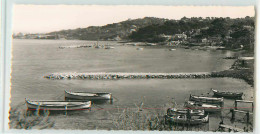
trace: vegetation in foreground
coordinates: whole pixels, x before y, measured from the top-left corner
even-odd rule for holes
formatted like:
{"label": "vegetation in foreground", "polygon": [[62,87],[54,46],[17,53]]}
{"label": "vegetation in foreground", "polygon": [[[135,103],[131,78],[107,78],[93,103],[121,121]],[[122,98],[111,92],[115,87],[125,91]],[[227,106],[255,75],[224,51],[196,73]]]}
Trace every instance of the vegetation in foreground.
{"label": "vegetation in foreground", "polygon": [[24,110],[26,109],[18,108],[21,106],[19,106],[15,108],[11,108],[10,112],[9,113],[9,128],[12,129],[27,129],[25,130],[34,129],[45,129],[52,128],[54,125],[54,121],[51,120],[48,112],[43,112],[45,113],[41,114],[36,111],[35,112]]}

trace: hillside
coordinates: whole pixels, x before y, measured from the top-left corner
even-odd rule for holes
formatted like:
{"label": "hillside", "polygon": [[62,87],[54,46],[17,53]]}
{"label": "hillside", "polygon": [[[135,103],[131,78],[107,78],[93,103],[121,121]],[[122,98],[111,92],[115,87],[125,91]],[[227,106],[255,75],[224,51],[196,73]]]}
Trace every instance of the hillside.
{"label": "hillside", "polygon": [[61,38],[70,39],[89,40],[116,40],[127,39],[128,36],[133,32],[139,29],[140,28],[145,27],[151,25],[160,25],[164,23],[167,19],[156,18],[152,17],[144,17],[146,18],[134,19],[133,20],[129,19],[118,23],[108,24],[104,26],[92,26],[85,28],[72,29],[68,30],[64,30],[48,33],[46,34],[53,35],[58,35],[60,39]]}
{"label": "hillside", "polygon": [[[249,49],[253,50],[254,46],[255,21],[255,17],[248,17],[243,18],[238,18],[234,19],[228,18],[221,18],[209,17],[205,18],[197,17],[188,18],[184,17],[179,20],[167,20],[164,24],[160,25],[155,24],[140,28],[136,31],[132,32],[129,36],[130,40],[138,42],[151,42],[180,41],[184,44],[215,45],[219,45],[223,46],[227,48],[238,49],[238,48]],[[182,36],[180,37],[174,38],[175,35]],[[164,38],[168,36],[168,39]],[[179,40],[178,38],[183,38]]]}

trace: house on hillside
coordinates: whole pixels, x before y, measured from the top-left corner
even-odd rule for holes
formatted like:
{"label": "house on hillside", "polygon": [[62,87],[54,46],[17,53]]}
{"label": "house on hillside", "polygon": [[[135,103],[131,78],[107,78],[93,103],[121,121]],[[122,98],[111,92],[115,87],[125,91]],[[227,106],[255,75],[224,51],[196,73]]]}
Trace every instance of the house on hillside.
{"label": "house on hillside", "polygon": [[208,43],[211,45],[219,45],[223,43],[222,39],[220,38],[222,37],[209,37],[208,39]]}
{"label": "house on hillside", "polygon": [[172,35],[170,35],[160,34],[159,37],[161,37],[165,39],[167,41],[169,41],[172,37]]}
{"label": "house on hillside", "polygon": [[176,41],[186,41],[187,39],[187,35],[183,33],[184,34],[176,34],[172,36],[171,40]]}
{"label": "house on hillside", "polygon": [[207,38],[203,38],[202,40],[201,38],[201,43],[203,44],[207,44],[208,43],[208,39]]}

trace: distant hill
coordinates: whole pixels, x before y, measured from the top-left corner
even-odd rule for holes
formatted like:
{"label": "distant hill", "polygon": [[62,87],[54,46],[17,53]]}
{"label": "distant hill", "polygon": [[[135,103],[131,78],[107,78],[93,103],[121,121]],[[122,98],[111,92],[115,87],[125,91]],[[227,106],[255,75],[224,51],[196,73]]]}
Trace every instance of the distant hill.
{"label": "distant hill", "polygon": [[60,38],[70,39],[89,40],[116,40],[127,39],[129,35],[133,32],[139,30],[137,29],[142,28],[151,25],[160,25],[165,24],[163,23],[169,19],[156,18],[154,17],[144,17],[146,18],[134,19],[130,19],[118,23],[108,24],[104,26],[91,26],[86,28],[82,28],[65,30],[57,31],[49,33],[46,34],[51,35],[55,35],[59,37]]}

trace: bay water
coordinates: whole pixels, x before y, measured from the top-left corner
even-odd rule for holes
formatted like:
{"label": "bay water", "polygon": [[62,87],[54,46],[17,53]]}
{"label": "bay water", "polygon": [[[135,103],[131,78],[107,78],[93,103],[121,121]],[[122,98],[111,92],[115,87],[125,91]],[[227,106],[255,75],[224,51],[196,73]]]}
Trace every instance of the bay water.
{"label": "bay water", "polygon": [[[212,88],[224,91],[241,91],[245,94],[244,99],[253,100],[253,88],[244,81],[239,79],[227,78],[193,79],[146,79],[102,80],[82,80],[76,79],[70,80],[66,79],[62,80],[54,80],[43,78],[43,76],[53,73],[65,73],[76,72],[80,73],[93,72],[149,72],[153,73],[208,72],[225,70],[230,68],[234,61],[222,58],[232,56],[236,53],[230,51],[210,50],[194,50],[181,48],[177,48],[173,51],[168,50],[172,47],[152,46],[142,46],[143,50],[137,50],[138,46],[130,46],[124,45],[115,41],[99,41],[99,45],[111,45],[115,49],[78,48],[68,48],[60,49],[59,46],[67,46],[90,45],[97,43],[96,41],[62,40],[23,40],[13,39],[12,54],[11,95],[10,107],[16,107],[20,105],[24,105],[24,99],[27,98],[33,100],[64,100],[64,90],[75,91],[104,92],[111,92],[114,98],[113,103],[98,104],[94,105],[92,111],[79,111],[71,115],[58,114],[50,117],[56,122],[54,128],[61,129],[109,129],[115,127],[111,122],[112,120],[107,112],[113,108],[135,108],[142,103],[144,108],[148,108],[152,109],[168,107],[169,102],[174,99],[180,108],[188,98],[190,94],[201,95],[207,95],[211,94],[210,89]],[[210,120],[216,120],[211,122],[209,129],[213,130],[217,128],[217,123],[221,120],[214,117]],[[225,107],[232,107],[235,101],[225,99]],[[109,114],[114,114],[122,112],[122,110],[117,110]],[[19,108],[26,109],[26,105]],[[152,114],[151,110],[146,112]],[[103,108],[102,111],[97,109]]]}

